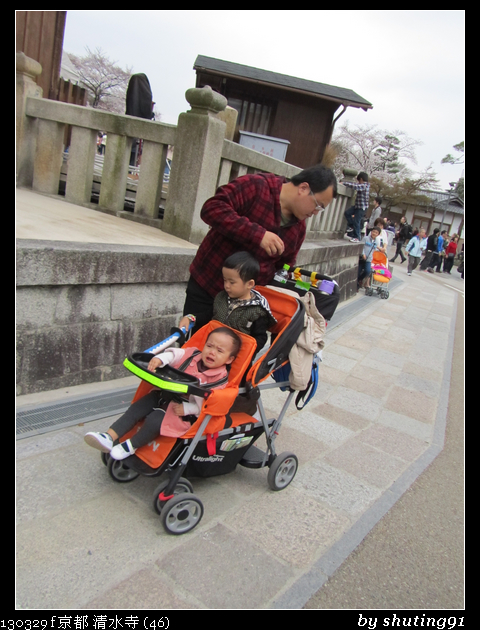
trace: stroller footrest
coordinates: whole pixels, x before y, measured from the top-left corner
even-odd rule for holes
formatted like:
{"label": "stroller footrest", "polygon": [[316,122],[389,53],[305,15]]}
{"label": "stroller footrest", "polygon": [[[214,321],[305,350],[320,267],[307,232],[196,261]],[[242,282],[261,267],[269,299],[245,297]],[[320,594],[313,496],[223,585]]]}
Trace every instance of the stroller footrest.
{"label": "stroller footrest", "polygon": [[157,476],[159,473],[159,469],[152,468],[145,462],[136,455],[132,455],[128,458],[128,462],[124,460],[123,465],[144,476]]}
{"label": "stroller footrest", "polygon": [[[243,458],[240,460],[239,464],[245,467],[250,468],[260,468],[264,466],[265,452],[259,448],[254,445],[252,445],[245,454]],[[268,464],[268,457],[265,464]]]}

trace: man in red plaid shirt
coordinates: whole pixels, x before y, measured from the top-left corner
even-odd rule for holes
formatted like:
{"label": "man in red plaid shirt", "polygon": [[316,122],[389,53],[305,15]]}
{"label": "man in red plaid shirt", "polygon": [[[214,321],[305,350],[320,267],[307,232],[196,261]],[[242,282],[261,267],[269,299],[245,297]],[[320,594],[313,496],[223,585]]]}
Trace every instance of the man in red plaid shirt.
{"label": "man in red plaid shirt", "polygon": [[202,242],[190,267],[191,276],[187,287],[184,314],[195,314],[197,330],[212,318],[214,297],[223,289],[222,269],[224,261],[232,254],[238,251],[249,251],[260,262],[260,271],[257,282],[260,286],[267,284],[272,280],[276,270],[282,268],[284,264],[294,265],[306,233],[305,220],[323,211],[337,194],[337,184],[335,176],[331,170],[323,166],[315,166],[304,170],[290,179],[263,173],[243,176],[218,189],[215,196],[206,201],[201,211],[201,217],[211,228]]}

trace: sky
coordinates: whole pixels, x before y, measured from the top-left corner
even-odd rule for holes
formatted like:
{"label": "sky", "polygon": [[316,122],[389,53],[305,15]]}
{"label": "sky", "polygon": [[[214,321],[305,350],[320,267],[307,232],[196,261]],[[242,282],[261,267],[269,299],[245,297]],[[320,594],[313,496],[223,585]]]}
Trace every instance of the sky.
{"label": "sky", "polygon": [[417,173],[431,164],[444,191],[464,174],[465,165],[441,164],[441,159],[449,153],[459,156],[452,147],[464,140],[465,11],[461,10],[413,11],[337,10],[327,11],[257,10],[154,10],[125,11],[111,10],[67,11],[64,50],[79,56],[86,55],[86,48],[100,48],[112,62],[135,73],[146,73],[161,122],[176,124],[179,114],[190,109],[185,97],[186,90],[195,85],[194,64],[198,54],[353,90],[374,105],[369,111],[349,107],[338,123],[348,122],[350,127],[372,125],[389,132],[402,131],[423,144],[416,150],[417,164],[408,164]]}

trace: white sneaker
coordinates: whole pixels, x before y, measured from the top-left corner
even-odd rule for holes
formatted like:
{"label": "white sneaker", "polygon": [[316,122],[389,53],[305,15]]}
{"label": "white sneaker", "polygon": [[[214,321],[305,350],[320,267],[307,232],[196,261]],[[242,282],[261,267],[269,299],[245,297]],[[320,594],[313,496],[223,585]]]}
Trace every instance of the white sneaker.
{"label": "white sneaker", "polygon": [[110,453],[113,445],[113,439],[108,433],[90,432],[84,436],[84,440],[88,445],[100,450],[105,453]]}
{"label": "white sneaker", "polygon": [[112,448],[110,452],[111,457],[116,460],[122,460],[126,458],[135,453],[136,449],[132,445],[130,440],[128,439]]}
{"label": "white sneaker", "polygon": [[360,241],[360,240],[356,238],[352,238],[351,237],[350,242],[355,243],[359,243]]}

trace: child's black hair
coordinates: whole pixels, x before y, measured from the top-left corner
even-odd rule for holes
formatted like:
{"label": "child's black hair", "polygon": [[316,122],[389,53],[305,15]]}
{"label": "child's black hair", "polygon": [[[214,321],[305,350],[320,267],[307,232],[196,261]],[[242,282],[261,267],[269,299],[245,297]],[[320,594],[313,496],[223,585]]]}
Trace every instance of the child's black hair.
{"label": "child's black hair", "polygon": [[244,251],[240,251],[233,254],[227,258],[223,264],[223,267],[236,270],[244,283],[252,280],[256,281],[260,270],[260,266],[257,260],[249,253]]}
{"label": "child's black hair", "polygon": [[231,338],[233,343],[232,350],[230,356],[236,357],[240,351],[242,343],[240,337],[231,329],[227,327],[218,327],[213,330],[208,334],[207,339],[208,340],[212,334],[217,333],[221,333],[225,334]]}

